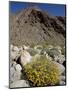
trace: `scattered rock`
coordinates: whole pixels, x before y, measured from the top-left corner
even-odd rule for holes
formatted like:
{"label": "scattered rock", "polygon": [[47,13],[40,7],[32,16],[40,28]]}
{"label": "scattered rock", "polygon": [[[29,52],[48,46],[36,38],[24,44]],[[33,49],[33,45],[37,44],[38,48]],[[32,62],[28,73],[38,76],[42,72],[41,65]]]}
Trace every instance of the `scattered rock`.
{"label": "scattered rock", "polygon": [[[44,49],[40,46],[39,46],[32,48],[26,46],[20,47],[15,46],[11,45],[10,48],[10,84],[11,82],[10,86],[11,88],[20,87],[29,87],[29,84],[24,80],[20,80],[21,78],[22,73],[21,70],[22,72],[22,67],[28,63],[30,63],[33,59],[36,60],[38,59],[36,58],[40,58],[41,55],[45,55],[47,59],[48,57],[49,60],[53,60],[56,65],[57,65],[61,76],[60,77],[60,83],[58,84],[63,85],[65,84],[65,67],[66,69],[65,64],[66,66],[65,56],[61,54],[61,48],[59,47],[55,47],[55,48],[52,46],[49,47],[51,48],[47,47],[49,48],[44,48]],[[19,63],[18,61],[19,59]]]}
{"label": "scattered rock", "polygon": [[10,88],[16,88],[19,87],[17,88],[22,87],[30,87],[27,81],[25,80],[17,80],[19,81],[14,81],[14,82],[10,84]]}
{"label": "scattered rock", "polygon": [[44,48],[40,45],[36,45],[34,48],[35,50],[38,49],[42,49]]}
{"label": "scattered rock", "polygon": [[10,82],[14,82],[15,81],[20,80],[21,76],[21,72],[20,71],[16,71],[15,68],[11,67],[10,70]]}
{"label": "scattered rock", "polygon": [[65,68],[62,64],[60,64],[58,63],[54,61],[54,62],[58,67],[60,74],[60,76],[63,72],[64,74]]}
{"label": "scattered rock", "polygon": [[65,85],[65,81],[60,81],[59,85],[60,84],[61,85]]}
{"label": "scattered rock", "polygon": [[56,55],[58,56],[54,55],[54,60],[60,63],[60,65],[61,63],[62,65],[65,60],[65,56],[63,55]]}
{"label": "scattered rock", "polygon": [[63,81],[65,81],[65,76],[60,76],[60,80]]}
{"label": "scattered rock", "polygon": [[15,67],[16,71],[21,71],[22,69],[21,65],[19,64],[18,63]]}

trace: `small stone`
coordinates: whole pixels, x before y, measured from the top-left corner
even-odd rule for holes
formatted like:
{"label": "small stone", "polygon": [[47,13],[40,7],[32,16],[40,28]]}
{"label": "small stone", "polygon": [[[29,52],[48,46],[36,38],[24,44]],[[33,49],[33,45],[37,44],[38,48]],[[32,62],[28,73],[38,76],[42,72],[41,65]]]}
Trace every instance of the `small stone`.
{"label": "small stone", "polygon": [[55,61],[61,63],[59,64],[63,64],[63,63],[65,60],[65,56],[63,55],[54,55],[54,59]]}
{"label": "small stone", "polygon": [[37,45],[33,48],[36,49],[42,49],[44,48],[40,45]]}
{"label": "small stone", "polygon": [[53,49],[53,46],[52,45],[48,45],[48,49]]}
{"label": "small stone", "polygon": [[59,85],[60,84],[61,85],[65,85],[65,81],[60,81]]}
{"label": "small stone", "polygon": [[16,71],[21,71],[22,69],[23,68],[19,65],[21,64],[17,64],[15,67]]}
{"label": "small stone", "polygon": [[60,80],[65,81],[65,76],[60,76]]}

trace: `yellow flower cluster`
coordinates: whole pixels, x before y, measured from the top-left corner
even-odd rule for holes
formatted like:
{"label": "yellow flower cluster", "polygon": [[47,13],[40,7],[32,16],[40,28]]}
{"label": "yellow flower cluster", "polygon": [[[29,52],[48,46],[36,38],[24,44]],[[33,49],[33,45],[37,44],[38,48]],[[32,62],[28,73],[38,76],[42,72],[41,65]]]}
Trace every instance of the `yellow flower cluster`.
{"label": "yellow flower cluster", "polygon": [[35,57],[36,60],[34,60],[30,63],[26,64],[25,67],[24,67],[27,78],[30,83],[31,86],[44,86],[51,85],[55,85],[59,83],[59,78],[60,74],[58,68],[56,64],[54,64],[54,61],[52,61],[48,60],[45,56],[41,56],[41,57],[36,59]]}

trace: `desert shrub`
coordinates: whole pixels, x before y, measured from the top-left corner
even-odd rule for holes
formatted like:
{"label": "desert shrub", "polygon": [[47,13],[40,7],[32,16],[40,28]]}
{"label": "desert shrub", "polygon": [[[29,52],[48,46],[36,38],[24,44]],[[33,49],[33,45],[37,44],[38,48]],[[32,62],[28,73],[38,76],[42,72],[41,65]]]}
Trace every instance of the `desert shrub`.
{"label": "desert shrub", "polygon": [[28,49],[30,50],[27,50],[30,54],[32,56],[36,55],[38,52],[39,51],[32,49]]}
{"label": "desert shrub", "polygon": [[47,53],[52,57],[55,55],[58,56],[59,55],[59,51],[57,49],[53,48],[54,49],[50,49]]}
{"label": "desert shrub", "polygon": [[51,85],[55,85],[59,83],[59,78],[60,74],[57,66],[54,62],[49,60],[44,56],[42,55],[43,56],[39,56],[41,57],[36,59],[36,57],[34,61],[34,58],[32,62],[25,65],[24,68],[26,75],[27,78],[31,86],[42,86]]}

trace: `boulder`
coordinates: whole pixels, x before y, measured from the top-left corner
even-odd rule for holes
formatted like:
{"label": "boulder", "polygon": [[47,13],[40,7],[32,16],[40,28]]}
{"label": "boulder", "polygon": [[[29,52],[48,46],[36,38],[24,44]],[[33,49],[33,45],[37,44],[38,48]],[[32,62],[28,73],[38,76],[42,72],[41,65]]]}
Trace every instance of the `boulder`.
{"label": "boulder", "polygon": [[54,60],[60,63],[60,64],[64,64],[63,63],[65,60],[65,56],[63,55],[54,55]]}
{"label": "boulder", "polygon": [[64,73],[65,72],[65,68],[62,64],[58,64],[60,63],[54,61],[55,64],[57,65],[60,75]]}
{"label": "boulder", "polygon": [[20,71],[16,71],[15,68],[11,67],[10,70],[10,82],[14,82],[15,81],[20,80],[21,76],[21,72]]}
{"label": "boulder", "polygon": [[22,69],[21,65],[19,64],[18,63],[15,67],[16,71],[21,71]]}
{"label": "boulder", "polygon": [[14,46],[13,49],[15,52],[19,52],[19,48],[16,46]]}
{"label": "boulder", "polygon": [[17,81],[15,80],[20,80],[21,76],[21,70],[22,70],[21,66],[14,61],[13,61],[11,62],[10,63],[10,82]]}
{"label": "boulder", "polygon": [[65,76],[60,76],[60,80],[63,81],[65,81]]}
{"label": "boulder", "polygon": [[59,84],[61,85],[65,85],[65,81],[60,81]]}
{"label": "boulder", "polygon": [[32,55],[28,54],[30,53],[25,50],[24,49],[21,53],[21,58],[20,56],[21,60],[21,63],[20,61],[21,65],[25,66],[24,65],[30,62],[32,57],[30,56]]}
{"label": "boulder", "polygon": [[17,88],[22,87],[30,87],[27,81],[25,80],[17,80],[19,81],[14,81],[14,82],[10,84],[10,88],[16,88],[19,87]]}
{"label": "boulder", "polygon": [[10,58],[13,60],[18,60],[16,59],[20,56],[19,52],[14,51],[10,51]]}

